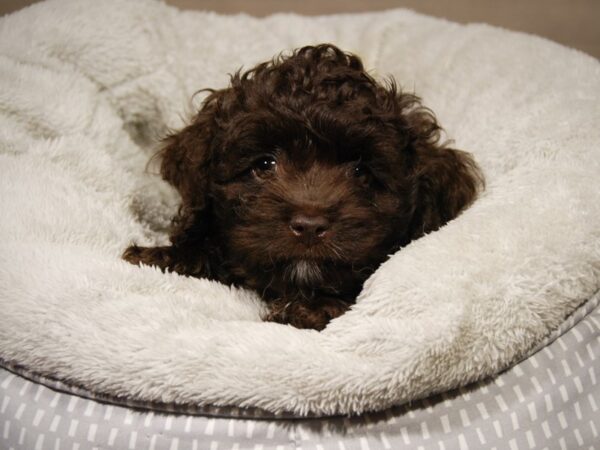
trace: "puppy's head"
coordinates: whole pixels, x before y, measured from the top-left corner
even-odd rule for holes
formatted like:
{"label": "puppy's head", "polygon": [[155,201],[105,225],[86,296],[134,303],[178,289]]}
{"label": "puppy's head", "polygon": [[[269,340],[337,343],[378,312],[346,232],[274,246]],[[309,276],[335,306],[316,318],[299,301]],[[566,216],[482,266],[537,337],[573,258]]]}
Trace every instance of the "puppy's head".
{"label": "puppy's head", "polygon": [[230,87],[211,92],[191,125],[169,138],[162,154],[162,176],[180,191],[183,201],[179,219],[180,229],[172,237],[183,245],[193,235],[207,237],[218,244],[219,251],[235,278],[248,279],[249,275],[270,274],[298,287],[315,288],[324,285],[343,289],[345,272],[362,281],[391,253],[412,240],[438,228],[456,215],[473,200],[481,183],[481,177],[469,154],[439,146],[439,127],[432,113],[421,106],[416,96],[399,92],[393,82],[381,85],[366,73],[359,58],[343,52],[330,44],[298,49],[292,55],[261,64],[248,72],[233,74]]}

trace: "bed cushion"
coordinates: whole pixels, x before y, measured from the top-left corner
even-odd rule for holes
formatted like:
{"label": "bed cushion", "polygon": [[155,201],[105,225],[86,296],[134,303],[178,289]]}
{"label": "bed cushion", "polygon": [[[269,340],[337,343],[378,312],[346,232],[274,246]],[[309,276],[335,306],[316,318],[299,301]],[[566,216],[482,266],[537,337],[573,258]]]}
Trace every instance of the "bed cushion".
{"label": "bed cushion", "polygon": [[[597,186],[600,173],[600,66],[596,59],[539,38],[482,25],[460,25],[404,11],[310,18],[281,14],[262,19],[182,11],[151,1],[84,2],[63,0],[41,3],[0,20],[0,211],[0,356],[4,364],[22,367],[39,375],[115,399],[175,404],[183,408],[201,405],[252,407],[272,413],[327,415],[379,410],[472,382],[501,371],[524,357],[600,288],[600,204]],[[168,220],[178,204],[174,192],[144,167],[166,129],[180,127],[202,98],[191,95],[200,88],[226,86],[228,74],[295,47],[328,41],[360,55],[376,77],[393,75],[406,90],[417,92],[436,113],[456,147],[472,152],[486,174],[487,189],[480,199],[457,219],[391,256],[367,282],[354,307],[320,333],[261,321],[264,306],[254,293],[208,281],[131,266],[118,258],[130,242],[150,245],[165,242]]]}
{"label": "bed cushion", "polygon": [[[62,386],[42,380],[49,388],[0,368],[0,416],[5,419],[2,435],[7,448],[22,449],[88,447],[93,443],[101,448],[180,449],[223,449],[258,448],[278,450],[368,449],[435,448],[445,449],[514,448],[593,448],[598,441],[600,426],[600,385],[595,363],[600,357],[600,319],[599,296],[595,296],[557,329],[560,336],[545,343],[543,349],[498,376],[452,391],[379,412],[367,413],[356,417],[298,418],[291,420],[276,420],[248,415],[248,410],[230,409],[226,415],[215,409],[202,415],[174,414],[113,405],[61,392]],[[567,332],[560,333],[574,324]]]}

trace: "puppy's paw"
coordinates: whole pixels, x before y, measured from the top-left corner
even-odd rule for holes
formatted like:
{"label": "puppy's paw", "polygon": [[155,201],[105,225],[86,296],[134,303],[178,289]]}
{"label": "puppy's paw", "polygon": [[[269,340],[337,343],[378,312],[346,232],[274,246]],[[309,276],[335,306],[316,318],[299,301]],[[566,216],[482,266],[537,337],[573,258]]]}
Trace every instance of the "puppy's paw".
{"label": "puppy's paw", "polygon": [[313,300],[309,303],[304,301],[290,301],[280,300],[273,302],[270,306],[270,312],[265,320],[285,324],[289,324],[297,328],[306,329],[314,329],[320,331],[324,329],[330,321],[346,312],[349,308],[349,304],[339,299],[327,297],[317,300]]}
{"label": "puppy's paw", "polygon": [[135,265],[146,264],[144,265],[156,266],[164,270],[168,269],[172,263],[172,258],[170,254],[170,247],[141,247],[136,245],[132,245],[125,250],[121,258]]}
{"label": "puppy's paw", "polygon": [[123,259],[135,265],[141,264],[158,267],[163,271],[170,271],[185,275],[204,278],[211,278],[208,261],[200,249],[187,250],[172,246],[154,247],[141,247],[136,245],[132,245],[126,249],[122,256]]}

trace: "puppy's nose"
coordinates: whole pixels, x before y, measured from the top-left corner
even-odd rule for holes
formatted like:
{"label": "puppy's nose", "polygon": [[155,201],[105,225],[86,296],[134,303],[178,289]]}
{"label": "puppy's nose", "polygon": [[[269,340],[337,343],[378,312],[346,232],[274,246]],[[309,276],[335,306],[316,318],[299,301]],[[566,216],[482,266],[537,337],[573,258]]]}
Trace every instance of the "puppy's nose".
{"label": "puppy's nose", "polygon": [[294,234],[299,237],[308,238],[318,237],[320,238],[324,237],[328,230],[330,224],[326,217],[322,216],[310,216],[302,214],[294,215],[290,222],[290,228]]}

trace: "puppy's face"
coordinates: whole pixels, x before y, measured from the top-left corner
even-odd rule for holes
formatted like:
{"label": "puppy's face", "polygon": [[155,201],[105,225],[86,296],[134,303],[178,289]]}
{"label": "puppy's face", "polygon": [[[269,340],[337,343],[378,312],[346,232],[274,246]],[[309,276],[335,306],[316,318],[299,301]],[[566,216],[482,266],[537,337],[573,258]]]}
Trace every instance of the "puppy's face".
{"label": "puppy's face", "polygon": [[[214,175],[210,190],[214,197],[213,206],[223,243],[237,258],[264,271],[277,271],[287,282],[303,287],[314,287],[334,283],[332,271],[341,269],[369,273],[392,250],[398,234],[403,234],[411,207],[410,192],[401,153],[388,150],[388,144],[399,144],[392,133],[384,139],[366,135],[359,135],[360,129],[350,129],[348,123],[340,130],[331,124],[315,133],[316,117],[297,122],[292,118],[259,118],[250,119],[235,133],[228,133],[215,158]],[[277,130],[268,124],[279,123]],[[351,112],[339,110],[338,114]]]}
{"label": "puppy's face", "polygon": [[183,201],[171,239],[175,247],[211,253],[217,262],[209,263],[208,276],[256,289],[273,298],[290,297],[290,291],[313,293],[318,290],[353,299],[364,281],[388,255],[417,237],[441,227],[474,199],[482,178],[468,154],[439,145],[439,128],[433,114],[421,105],[417,96],[398,92],[394,83],[380,84],[366,73],[359,58],[329,45],[302,48],[289,56],[258,65],[250,71],[233,75],[229,88],[211,91],[191,125],[169,138],[162,153],[161,175],[179,190]]}

